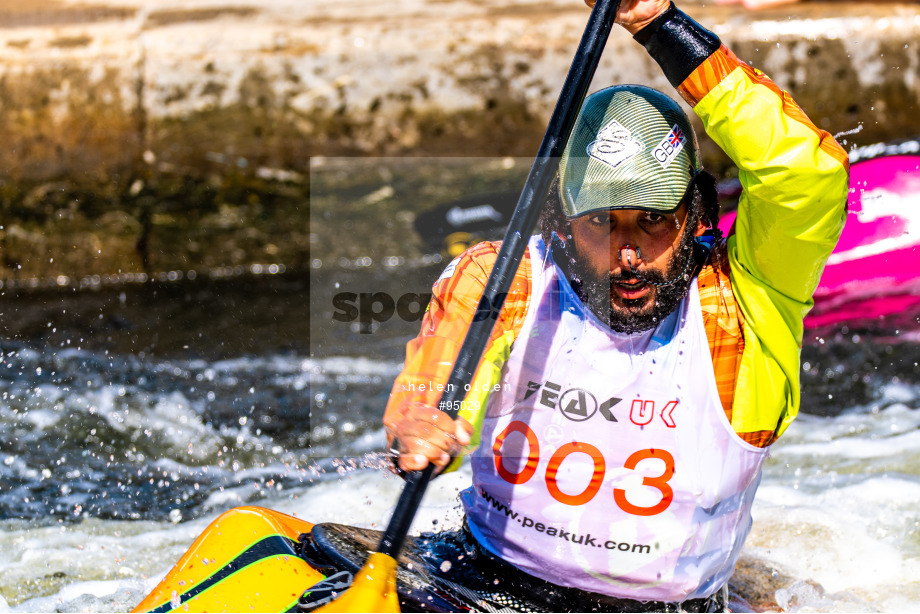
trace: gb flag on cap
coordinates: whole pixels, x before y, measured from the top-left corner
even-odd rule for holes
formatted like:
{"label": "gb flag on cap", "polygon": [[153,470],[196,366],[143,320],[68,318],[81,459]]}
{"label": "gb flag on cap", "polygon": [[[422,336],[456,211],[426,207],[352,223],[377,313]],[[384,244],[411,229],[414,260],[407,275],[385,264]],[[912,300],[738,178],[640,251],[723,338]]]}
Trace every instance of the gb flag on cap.
{"label": "gb flag on cap", "polygon": [[685,134],[679,126],[675,124],[667,135],[652,152],[653,157],[661,164],[662,168],[666,168],[683,148],[687,140]]}

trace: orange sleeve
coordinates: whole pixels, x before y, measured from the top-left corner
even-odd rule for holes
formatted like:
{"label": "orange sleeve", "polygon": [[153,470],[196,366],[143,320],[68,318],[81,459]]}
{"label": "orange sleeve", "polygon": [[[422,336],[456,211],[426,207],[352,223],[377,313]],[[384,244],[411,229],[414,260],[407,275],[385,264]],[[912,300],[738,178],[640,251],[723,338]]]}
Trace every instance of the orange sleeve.
{"label": "orange sleeve", "polygon": [[842,166],[848,169],[849,165],[848,155],[844,150],[827,131],[817,128],[787,92],[783,91],[761,71],[743,62],[723,44],[718,51],[714,53],[689,76],[678,88],[679,93],[693,108],[717,86],[721,84],[734,70],[741,70],[752,84],[764,86],[772,92],[782,103],[782,110],[785,116],[813,131],[818,139],[819,148]]}
{"label": "orange sleeve", "polygon": [[[384,415],[384,424],[389,432],[403,414],[409,403],[413,401],[436,407],[475,313],[485,285],[497,257],[501,242],[482,242],[470,248],[451,263],[433,286],[433,296],[423,319],[420,334],[408,343],[404,367],[394,382]],[[522,260],[490,338],[489,345],[510,331],[515,335],[521,331],[529,300],[531,280],[529,249]]]}
{"label": "orange sleeve", "polygon": [[[728,421],[732,422],[735,393],[744,347],[744,318],[738,307],[733,294],[729,261],[725,254],[726,246],[724,241],[713,249],[711,259],[701,270],[697,279],[705,330],[710,348],[715,378],[721,403]],[[759,447],[765,447],[773,443],[777,437],[775,430],[736,431],[737,435],[749,444]]]}

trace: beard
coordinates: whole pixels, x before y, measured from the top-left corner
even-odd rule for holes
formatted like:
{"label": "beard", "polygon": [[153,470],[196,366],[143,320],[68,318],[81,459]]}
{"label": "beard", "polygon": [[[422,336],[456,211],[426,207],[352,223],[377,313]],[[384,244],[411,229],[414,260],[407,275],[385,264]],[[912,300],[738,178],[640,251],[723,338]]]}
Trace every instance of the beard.
{"label": "beard", "polygon": [[693,234],[685,232],[678,247],[673,253],[665,271],[648,268],[638,270],[642,281],[668,285],[650,285],[650,294],[637,299],[619,299],[622,306],[613,303],[613,284],[636,281],[636,276],[631,273],[615,275],[608,272],[599,273],[588,269],[586,260],[577,256],[571,260],[572,285],[584,304],[603,322],[616,332],[629,334],[647,331],[653,329],[675,310],[686,295],[693,277],[688,261],[693,258]]}

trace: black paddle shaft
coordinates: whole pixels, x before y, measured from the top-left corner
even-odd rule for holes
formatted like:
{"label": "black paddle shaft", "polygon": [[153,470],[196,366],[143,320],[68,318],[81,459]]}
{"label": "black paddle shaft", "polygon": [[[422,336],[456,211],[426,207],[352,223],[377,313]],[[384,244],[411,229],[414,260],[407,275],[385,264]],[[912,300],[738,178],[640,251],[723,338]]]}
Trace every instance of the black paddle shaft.
{"label": "black paddle shaft", "polygon": [[[477,307],[477,315],[469,328],[439,404],[454,419],[466,394],[466,387],[470,384],[523,256],[558,168],[559,160],[573,128],[577,114],[591,82],[613,25],[620,0],[597,0],[574,58],[535,160],[530,171],[504,237],[500,250]],[[430,463],[424,470],[411,472],[378,548],[378,552],[394,557],[398,555],[434,470]]]}

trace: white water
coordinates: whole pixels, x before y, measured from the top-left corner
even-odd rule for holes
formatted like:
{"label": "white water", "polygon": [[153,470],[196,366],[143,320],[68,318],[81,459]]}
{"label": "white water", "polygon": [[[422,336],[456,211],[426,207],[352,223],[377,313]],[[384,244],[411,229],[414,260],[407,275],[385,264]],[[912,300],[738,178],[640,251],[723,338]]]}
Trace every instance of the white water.
{"label": "white water", "polygon": [[[754,510],[754,526],[741,561],[764,588],[765,595],[741,594],[753,604],[771,602],[791,611],[903,611],[920,609],[920,432],[920,389],[909,384],[878,384],[871,406],[854,406],[833,419],[802,415],[773,449]],[[314,466],[298,464],[294,450],[285,450],[286,462],[265,463],[271,455],[240,456],[244,464],[233,470],[234,482],[216,482],[195,509],[200,517],[183,523],[180,509],[170,510],[168,520],[122,520],[85,517],[78,523],[59,521],[41,526],[33,520],[0,520],[0,612],[121,611],[131,609],[157,583],[206,525],[221,512],[241,503],[265,506],[317,522],[332,521],[381,529],[398,497],[402,482],[381,469],[361,468],[381,464],[371,453],[383,449],[383,430],[375,428],[351,434],[342,427],[335,438],[345,438],[357,455]],[[339,376],[386,388],[398,364],[355,358],[316,360],[276,357],[196,366],[230,378],[261,367],[276,374],[275,385],[301,387],[300,376],[309,371],[332,386],[340,386]],[[190,427],[203,442],[226,438],[227,427],[215,427],[190,408],[188,399],[167,390],[147,402],[127,408],[119,429],[141,421],[156,428],[155,437],[171,437],[168,449],[181,450],[187,445]],[[467,468],[435,481],[414,527],[418,531],[456,525],[460,519],[457,495],[470,479]],[[49,436],[57,433],[54,407],[30,411],[29,424]],[[273,440],[238,427],[229,437],[251,439],[270,449]],[[173,429],[165,416],[185,416],[186,429]],[[20,455],[4,465],[9,472],[29,462]],[[109,421],[116,410],[109,399],[99,403]],[[171,459],[160,459],[157,466],[175,472]],[[225,471],[211,455],[212,471]],[[193,369],[194,365],[173,365],[174,369]]]}

